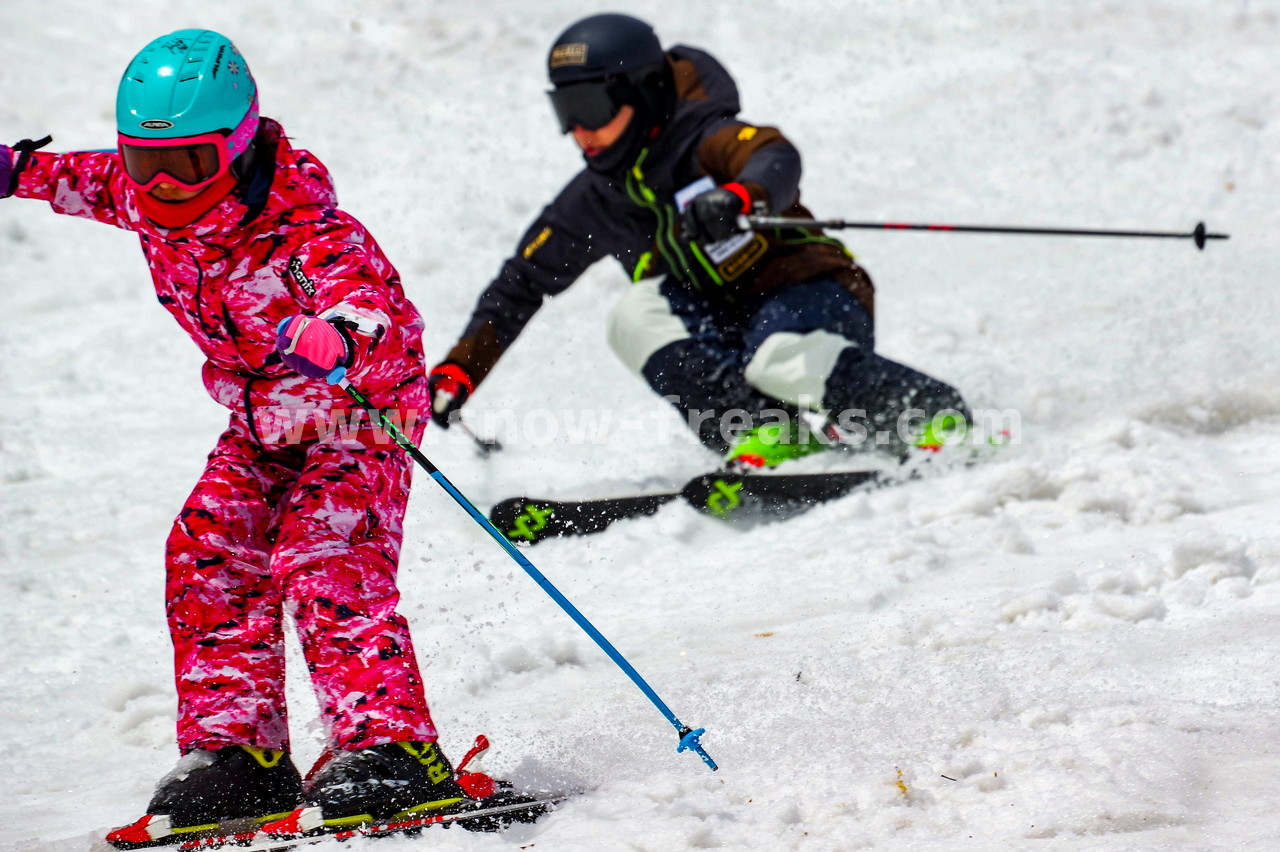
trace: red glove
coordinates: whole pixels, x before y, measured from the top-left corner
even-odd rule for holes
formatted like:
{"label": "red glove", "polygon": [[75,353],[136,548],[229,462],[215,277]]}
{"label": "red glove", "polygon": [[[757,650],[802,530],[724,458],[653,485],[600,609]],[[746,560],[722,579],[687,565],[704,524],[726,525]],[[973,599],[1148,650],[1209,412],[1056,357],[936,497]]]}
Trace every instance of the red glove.
{"label": "red glove", "polygon": [[461,367],[451,362],[444,362],[433,368],[427,377],[431,403],[431,416],[433,421],[442,428],[448,429],[451,424],[451,419],[461,408],[475,388],[475,383]]}

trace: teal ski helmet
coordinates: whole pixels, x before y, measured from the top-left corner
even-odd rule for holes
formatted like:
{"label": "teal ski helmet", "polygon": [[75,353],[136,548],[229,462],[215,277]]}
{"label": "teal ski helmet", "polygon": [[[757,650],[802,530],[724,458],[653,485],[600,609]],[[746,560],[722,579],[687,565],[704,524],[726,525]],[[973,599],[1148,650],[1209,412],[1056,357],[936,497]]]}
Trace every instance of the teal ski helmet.
{"label": "teal ski helmet", "polygon": [[242,55],[228,38],[211,30],[185,29],[155,39],[137,54],[125,71],[119,84],[116,108],[117,126],[122,146],[133,139],[154,145],[156,140],[178,140],[215,134],[223,137],[217,157],[222,171],[250,146],[259,124],[256,84]]}

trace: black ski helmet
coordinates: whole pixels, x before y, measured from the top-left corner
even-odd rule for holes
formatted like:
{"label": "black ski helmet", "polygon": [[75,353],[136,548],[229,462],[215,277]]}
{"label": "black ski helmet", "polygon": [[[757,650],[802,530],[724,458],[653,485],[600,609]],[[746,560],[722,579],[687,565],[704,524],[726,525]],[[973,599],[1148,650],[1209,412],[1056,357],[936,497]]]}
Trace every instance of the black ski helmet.
{"label": "black ski helmet", "polygon": [[549,94],[564,134],[579,125],[594,130],[610,121],[624,104],[634,106],[641,122],[649,126],[662,126],[670,117],[675,105],[674,80],[661,43],[649,24],[628,15],[611,13],[590,16],[571,25],[555,40],[548,57],[549,78],[554,88]]}

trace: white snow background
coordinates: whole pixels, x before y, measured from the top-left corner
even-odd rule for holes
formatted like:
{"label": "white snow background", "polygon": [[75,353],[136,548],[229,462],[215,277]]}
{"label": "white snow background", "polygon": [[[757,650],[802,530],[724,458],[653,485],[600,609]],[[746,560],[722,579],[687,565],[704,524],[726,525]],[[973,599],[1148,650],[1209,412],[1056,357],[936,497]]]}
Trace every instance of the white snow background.
{"label": "white snow background", "polygon": [[[343,848],[474,850],[1103,850],[1280,848],[1280,653],[1280,295],[1280,3],[1162,0],[646,3],[630,4],[665,40],[707,47],[737,76],[747,120],[781,126],[805,156],[804,200],[820,216],[908,221],[1190,230],[1200,218],[1232,237],[1198,252],[1190,242],[848,232],[848,242],[877,280],[879,350],[959,384],[975,406],[1020,412],[1024,446],[985,466],[831,503],[788,523],[735,531],[680,504],[594,537],[539,545],[529,556],[632,661],[684,721],[702,727],[719,773],[676,751],[676,732],[598,649],[425,475],[417,478],[401,581],[443,746],[457,759],[481,731],[495,743],[485,767],[499,776],[584,791],[543,822],[492,837],[445,830]],[[226,419],[199,384],[200,355],[156,302],[132,234],[52,214],[44,204],[8,199],[0,207],[0,850],[90,850],[106,828],[133,820],[173,761],[174,696],[162,596],[164,535]],[[593,2],[248,2],[16,0],[0,5],[0,139],[56,135],[55,149],[112,147],[116,81],[131,55],[153,37],[184,26],[214,27],[236,40],[258,78],[263,109],[333,170],[344,207],[372,227],[428,321],[427,358],[446,353],[478,295],[536,212],[581,163],[547,106],[542,63],[552,38],[578,16],[620,6]],[[509,447],[485,461],[459,432],[427,431],[427,453],[481,507],[513,494],[606,494],[673,484],[717,461],[675,433],[674,416],[606,351],[603,317],[628,285],[608,261],[538,315],[468,408],[477,425],[496,412],[557,411],[559,438],[504,434]],[[291,687],[297,758],[305,770],[324,738],[302,678]],[[587,441],[562,434],[581,411],[612,418]]]}

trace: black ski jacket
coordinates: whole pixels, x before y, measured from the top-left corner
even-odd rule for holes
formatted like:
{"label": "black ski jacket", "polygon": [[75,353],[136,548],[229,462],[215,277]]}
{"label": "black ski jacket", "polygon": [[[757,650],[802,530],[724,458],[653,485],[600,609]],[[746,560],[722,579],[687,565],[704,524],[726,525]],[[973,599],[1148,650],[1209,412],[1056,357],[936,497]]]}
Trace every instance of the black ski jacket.
{"label": "black ski jacket", "polygon": [[678,100],[672,119],[656,132],[621,176],[609,176],[585,167],[537,217],[497,276],[482,293],[466,329],[444,361],[458,366],[478,385],[548,297],[564,291],[596,261],[612,255],[635,280],[665,273],[713,301],[730,303],[823,274],[838,278],[871,312],[874,292],[869,278],[839,242],[821,232],[796,228],[757,233],[725,258],[681,237],[675,194],[704,176],[719,184],[738,183],[747,191],[756,210],[800,218],[812,217],[799,203],[800,155],[777,129],[749,124],[736,118],[740,105],[736,84],[722,65],[705,51],[678,45],[667,52],[676,80]]}

